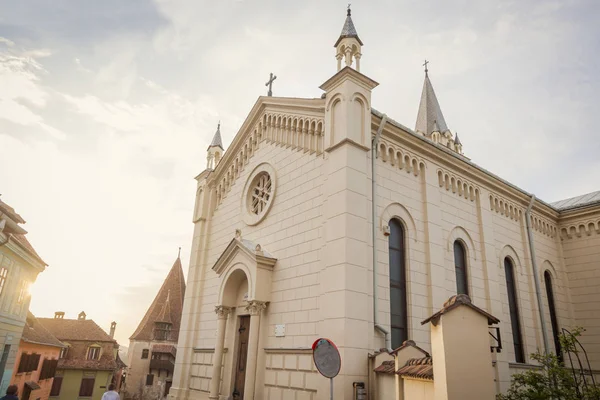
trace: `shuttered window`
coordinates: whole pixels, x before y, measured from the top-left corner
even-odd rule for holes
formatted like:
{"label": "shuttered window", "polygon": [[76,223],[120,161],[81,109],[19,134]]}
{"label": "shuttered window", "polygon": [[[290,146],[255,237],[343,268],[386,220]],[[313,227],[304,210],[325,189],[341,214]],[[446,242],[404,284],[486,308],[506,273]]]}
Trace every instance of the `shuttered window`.
{"label": "shuttered window", "polygon": [[40,358],[40,354],[32,353],[34,354],[28,354],[22,353],[18,368],[16,373],[28,373],[37,370],[39,364]]}
{"label": "shuttered window", "polygon": [[392,347],[396,348],[402,345],[403,342],[408,339],[408,318],[406,284],[406,259],[404,230],[401,222],[396,219],[392,219],[389,224],[390,229],[389,242],[389,268],[390,290],[390,306]]}
{"label": "shuttered window", "polygon": [[56,372],[57,364],[58,364],[58,360],[54,359],[45,359],[43,362],[41,371],[39,379],[41,380],[53,378]]}
{"label": "shuttered window", "polygon": [[54,377],[54,378],[50,394],[50,396],[59,396],[60,394],[62,383],[63,377]]}
{"label": "shuttered window", "polygon": [[94,386],[95,382],[95,378],[82,378],[81,383],[79,395],[81,397],[91,397],[93,394]]}
{"label": "shuttered window", "polygon": [[519,363],[524,363],[525,359],[521,333],[520,318],[517,299],[517,291],[513,264],[510,258],[506,257],[504,261],[505,276],[510,316],[514,349],[515,353],[515,361]]}
{"label": "shuttered window", "polygon": [[466,262],[466,252],[464,246],[460,241],[456,240],[454,243],[454,253],[455,269],[457,289],[457,294],[469,294],[468,291],[467,267]]}
{"label": "shuttered window", "polygon": [[147,374],[146,383],[147,386],[149,386],[153,385],[154,375],[152,374]]}

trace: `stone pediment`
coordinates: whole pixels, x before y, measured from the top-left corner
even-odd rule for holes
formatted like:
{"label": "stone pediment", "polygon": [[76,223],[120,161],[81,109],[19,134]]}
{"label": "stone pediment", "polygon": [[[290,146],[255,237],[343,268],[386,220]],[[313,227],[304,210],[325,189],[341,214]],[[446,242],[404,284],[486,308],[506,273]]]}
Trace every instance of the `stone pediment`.
{"label": "stone pediment", "polygon": [[235,237],[229,244],[223,252],[212,268],[221,277],[225,271],[226,272],[227,268],[235,258],[239,255],[249,259],[249,263],[256,266],[257,268],[264,269],[271,271],[278,260],[269,253],[262,249],[260,245],[248,240]]}

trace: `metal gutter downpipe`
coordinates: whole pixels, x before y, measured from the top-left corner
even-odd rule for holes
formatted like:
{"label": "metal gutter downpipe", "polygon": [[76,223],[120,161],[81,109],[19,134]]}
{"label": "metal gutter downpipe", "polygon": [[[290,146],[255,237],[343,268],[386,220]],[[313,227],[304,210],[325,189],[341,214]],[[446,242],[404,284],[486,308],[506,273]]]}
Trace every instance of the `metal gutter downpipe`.
{"label": "metal gutter downpipe", "polygon": [[387,120],[387,115],[383,114],[376,134],[372,141],[371,156],[372,189],[372,248],[373,252],[372,256],[373,274],[372,278],[373,284],[373,302],[374,328],[382,333],[385,338],[386,348],[391,352],[391,337],[389,332],[382,326],[378,323],[378,303],[377,268],[377,252],[376,239],[377,235],[376,194],[376,175],[375,171],[377,154],[377,149],[380,137]]}
{"label": "metal gutter downpipe", "polygon": [[535,252],[534,239],[531,224],[531,211],[536,198],[532,193],[530,202],[525,214],[527,231],[534,279],[535,288],[542,331],[544,350],[545,354],[549,354],[549,348],[543,304],[542,298]]}

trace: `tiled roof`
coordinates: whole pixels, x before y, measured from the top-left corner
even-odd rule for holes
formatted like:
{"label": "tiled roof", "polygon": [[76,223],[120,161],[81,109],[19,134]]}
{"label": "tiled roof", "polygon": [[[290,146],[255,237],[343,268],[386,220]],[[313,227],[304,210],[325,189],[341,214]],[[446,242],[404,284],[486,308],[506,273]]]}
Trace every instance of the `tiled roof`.
{"label": "tiled roof", "polygon": [[424,355],[429,356],[429,353],[423,349],[416,345],[416,343],[412,340],[405,340],[402,344],[402,345],[395,349],[389,354],[393,354],[392,355],[396,354],[400,351],[408,347],[412,347],[422,352]]}
{"label": "tiled roof", "polygon": [[28,312],[28,314],[26,322],[21,339],[24,341],[29,343],[46,345],[56,347],[64,347],[66,346],[62,343],[39,322],[31,312]]}
{"label": "tiled roof", "polygon": [[409,359],[405,365],[396,371],[397,374],[401,376],[405,376],[423,379],[433,380],[433,368],[432,357],[426,356],[427,357]]}
{"label": "tiled roof", "polygon": [[375,372],[382,373],[386,373],[391,374],[395,373],[395,361],[393,360],[389,360],[387,361],[383,361],[381,365],[374,369]]}
{"label": "tiled roof", "polygon": [[597,203],[600,204],[600,191],[594,191],[596,192],[589,193],[582,195],[558,201],[550,204],[555,208],[561,211],[579,207],[581,207]]}
{"label": "tiled roof", "polygon": [[17,223],[23,224],[25,221],[19,214],[15,212],[14,208],[13,208],[1,200],[0,201],[0,212],[7,214],[9,217]]}
{"label": "tiled roof", "polygon": [[98,370],[106,370],[113,371],[119,368],[118,362],[108,354],[103,354],[99,360],[90,360],[77,358],[71,359],[59,359],[57,368],[62,369],[75,369]]}
{"label": "tiled roof", "polygon": [[175,357],[176,357],[176,353],[177,351],[175,346],[170,344],[153,344],[151,348],[152,352],[155,353],[164,353],[171,354]]}
{"label": "tiled roof", "polygon": [[351,11],[348,7],[347,13],[347,17],[340,35],[338,39],[334,45],[335,48],[343,38],[355,38],[362,46],[363,44],[359,37],[351,17]]}
{"label": "tiled roof", "polygon": [[171,341],[176,342],[178,338],[185,291],[186,287],[180,258],[178,257],[172,267],[159,291],[136,330],[130,338],[130,340],[144,340],[149,341],[153,339],[154,324],[157,322],[171,322]]}
{"label": "tiled roof", "polygon": [[219,147],[222,149],[224,149],[221,136],[220,129],[220,122],[219,122],[217,130],[215,133],[211,143],[209,147]]}
{"label": "tiled roof", "polygon": [[452,296],[449,300],[445,302],[442,309],[420,323],[423,325],[429,322],[436,326],[439,320],[442,315],[462,305],[466,306],[488,318],[488,324],[496,324],[500,322],[500,320],[478,307],[473,305],[468,295],[462,294]]}
{"label": "tiled roof", "polygon": [[39,256],[24,234],[12,234],[12,238],[15,240],[32,256],[45,265],[47,265],[43,259]]}
{"label": "tiled roof", "polygon": [[428,136],[435,131],[442,133],[446,132],[448,129],[431,82],[427,74],[426,74],[422,92],[415,129],[416,132],[420,132],[425,135]]}
{"label": "tiled roof", "polygon": [[117,342],[112,338],[92,320],[59,319],[55,318],[38,318],[38,321],[43,324],[44,327],[57,338],[62,341],[70,341],[68,340],[78,341],[111,342]]}

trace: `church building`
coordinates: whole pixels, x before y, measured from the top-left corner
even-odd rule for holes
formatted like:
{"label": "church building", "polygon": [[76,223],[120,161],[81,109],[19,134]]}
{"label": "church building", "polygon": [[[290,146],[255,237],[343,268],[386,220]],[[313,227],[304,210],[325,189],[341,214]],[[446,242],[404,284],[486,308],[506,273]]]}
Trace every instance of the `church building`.
{"label": "church building", "polygon": [[[377,110],[371,103],[371,95],[379,83],[361,73],[362,45],[349,10],[340,36],[334,43],[337,71],[319,87],[324,91],[320,98],[259,97],[226,151],[221,140],[220,125],[208,150],[208,167],[197,176],[192,250],[170,399],[329,400],[329,380],[319,375],[313,363],[311,346],[317,338],[325,337],[337,344],[341,357],[341,371],[334,381],[334,399],[361,399],[358,388],[364,388],[371,398],[434,398],[422,393],[436,392],[435,398],[484,400],[508,389],[512,374],[531,368],[531,354],[540,349],[561,354],[557,338],[562,328],[586,327],[582,342],[590,359],[591,369],[600,370],[600,192],[549,204],[471,162],[464,146],[445,120],[426,67],[423,89],[414,131]],[[394,397],[374,396],[382,391],[377,374],[383,370],[421,380],[411,385],[396,380]],[[483,373],[481,395],[460,395],[467,385],[470,371]],[[422,397],[407,396],[408,387],[421,391]],[[398,366],[399,355],[411,353],[409,361]],[[377,362],[381,350],[394,361]]]}

